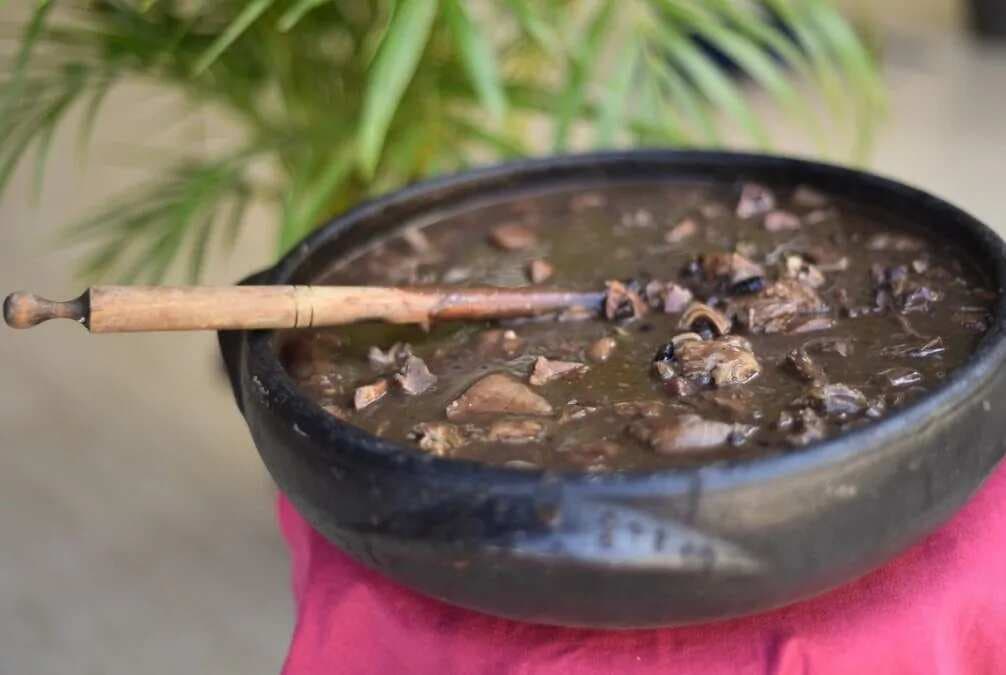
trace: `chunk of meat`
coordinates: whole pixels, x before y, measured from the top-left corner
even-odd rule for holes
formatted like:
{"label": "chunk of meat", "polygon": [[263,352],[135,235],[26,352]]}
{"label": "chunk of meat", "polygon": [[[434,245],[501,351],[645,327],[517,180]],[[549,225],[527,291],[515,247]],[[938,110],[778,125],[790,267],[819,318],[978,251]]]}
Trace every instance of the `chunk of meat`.
{"label": "chunk of meat", "polygon": [[797,318],[826,311],[828,307],[813,289],[793,279],[782,279],[774,283],[755,296],[733,298],[728,305],[728,314],[736,318],[742,325],[753,333],[776,333],[786,331]]}
{"label": "chunk of meat", "polygon": [[919,282],[910,272],[907,265],[885,266],[877,264],[870,267],[873,280],[875,293],[875,304],[878,310],[896,309],[905,313],[916,311],[928,311],[930,303],[939,302],[944,298],[942,292]]}
{"label": "chunk of meat", "polygon": [[607,361],[617,347],[617,342],[614,337],[607,336],[599,339],[590,346],[587,353],[588,357],[595,362],[602,363]]}
{"label": "chunk of meat", "polygon": [[653,214],[647,209],[640,208],[621,214],[621,223],[624,227],[631,228],[644,228],[652,226],[654,223]]}
{"label": "chunk of meat", "polygon": [[473,273],[472,269],[465,267],[456,266],[448,269],[441,275],[441,282],[447,284],[456,284],[467,280],[471,278]]}
{"label": "chunk of meat", "polygon": [[526,385],[503,373],[494,373],[484,377],[473,384],[458,398],[449,404],[446,409],[448,420],[460,419],[472,414],[489,413],[548,416],[554,412],[550,402]]}
{"label": "chunk of meat", "polygon": [[664,241],[670,244],[674,244],[679,243],[697,234],[699,227],[693,218],[686,218],[680,221],[665,234]]}
{"label": "chunk of meat", "polygon": [[382,370],[396,366],[412,355],[411,346],[407,343],[395,343],[384,352],[376,346],[370,346],[368,353],[368,360],[371,366],[377,370]]}
{"label": "chunk of meat", "polygon": [[792,426],[795,431],[788,436],[789,442],[794,445],[801,446],[823,439],[826,435],[826,426],[824,421],[815,413],[813,409],[805,407],[799,410],[793,421]]}
{"label": "chunk of meat", "polygon": [[887,404],[882,396],[871,400],[869,405],[864,414],[868,417],[874,419],[878,419],[884,415],[887,409]]}
{"label": "chunk of meat", "polygon": [[677,372],[674,366],[670,360],[658,360],[653,362],[654,369],[661,380],[667,381],[677,376]]}
{"label": "chunk of meat", "polygon": [[824,284],[826,280],[820,269],[815,265],[805,260],[802,255],[794,254],[785,255],[783,269],[783,275],[787,278],[794,279],[812,288],[818,288]]}
{"label": "chunk of meat", "polygon": [[730,339],[736,336],[727,336],[708,341],[687,340],[675,346],[674,361],[682,376],[701,384],[711,381],[717,386],[746,383],[754,378],[760,373],[761,367],[750,348],[750,344],[742,338]]}
{"label": "chunk of meat", "polygon": [[745,183],[742,187],[736,210],[736,216],[745,219],[768,212],[775,207],[775,197],[772,191],[765,186],[757,183]]}
{"label": "chunk of meat", "polygon": [[[749,340],[739,335],[729,335],[718,338],[718,342],[730,346],[749,351],[753,351],[753,348]],[[683,335],[693,335],[695,334],[684,333]]]}
{"label": "chunk of meat", "polygon": [[605,283],[607,288],[604,307],[605,315],[609,320],[621,320],[636,319],[646,314],[647,306],[637,292],[629,288],[624,284],[616,280],[612,280]]}
{"label": "chunk of meat", "polygon": [[361,410],[371,405],[382,398],[388,393],[389,388],[387,379],[380,379],[370,384],[359,387],[354,391],[354,406],[357,411]]}
{"label": "chunk of meat", "polygon": [[653,280],[646,285],[644,294],[651,307],[657,308],[667,314],[675,314],[684,310],[694,297],[689,289],[676,283]]}
{"label": "chunk of meat", "polygon": [[838,248],[824,244],[819,244],[806,247],[803,252],[804,256],[809,260],[817,265],[822,272],[828,272],[843,271],[849,268],[849,258]]}
{"label": "chunk of meat", "polygon": [[787,355],[787,362],[798,375],[805,380],[817,384],[822,384],[826,383],[828,379],[824,371],[803,348],[798,348],[790,351]]}
{"label": "chunk of meat", "polygon": [[425,362],[420,358],[413,355],[408,357],[400,372],[395,374],[395,379],[406,394],[411,395],[418,395],[424,393],[437,382],[437,376],[430,372]]}
{"label": "chunk of meat", "polygon": [[703,254],[699,259],[699,265],[706,280],[711,281],[720,280],[734,284],[747,279],[764,276],[764,267],[735,252],[714,252]]}
{"label": "chunk of meat", "polygon": [[690,290],[678,284],[670,283],[666,286],[663,300],[662,311],[666,314],[671,314],[683,311],[692,300],[694,296]]}
{"label": "chunk of meat", "polygon": [[815,225],[838,218],[838,214],[836,210],[831,208],[820,208],[808,212],[804,218],[804,221],[809,225]]}
{"label": "chunk of meat", "polygon": [[805,321],[794,324],[789,328],[788,333],[794,334],[812,332],[831,329],[835,324],[835,320],[829,317],[820,316],[808,319]]}
{"label": "chunk of meat", "polygon": [[490,233],[490,242],[502,250],[510,251],[523,250],[529,248],[537,243],[537,236],[534,231],[523,225],[512,223],[508,223],[493,228]]}
{"label": "chunk of meat", "polygon": [[658,308],[662,306],[663,302],[663,294],[668,283],[657,279],[648,281],[643,290],[643,298],[648,303],[651,308]]}
{"label": "chunk of meat", "polygon": [[539,356],[536,360],[531,374],[529,379],[529,383],[536,386],[540,386],[555,380],[566,377],[586,371],[588,367],[584,363],[570,361],[552,360]]}
{"label": "chunk of meat", "polygon": [[785,256],[794,254],[802,256],[804,260],[817,265],[822,272],[841,271],[847,269],[849,263],[845,252],[847,248],[834,245],[825,241],[813,240],[800,236],[780,245],[766,256],[766,262],[774,264],[783,260]]}
{"label": "chunk of meat", "polygon": [[798,216],[790,212],[782,210],[774,210],[766,213],[763,223],[764,227],[767,231],[775,233],[778,232],[797,230],[801,228],[801,221]]}
{"label": "chunk of meat", "polygon": [[695,414],[681,414],[675,416],[653,420],[641,420],[631,423],[628,428],[629,434],[647,445],[658,454],[672,454],[713,449],[729,444],[741,443],[753,429],[750,425],[732,424],[705,419]]}
{"label": "chunk of meat", "polygon": [[487,356],[497,353],[502,353],[508,357],[512,357],[519,353],[524,343],[517,334],[511,329],[492,329],[483,332],[479,335],[477,345],[477,350],[480,355]]}
{"label": "chunk of meat", "polygon": [[943,292],[925,285],[917,284],[913,284],[905,291],[899,299],[902,312],[928,311],[930,303],[938,302],[943,299]]}
{"label": "chunk of meat", "polygon": [[518,443],[526,443],[540,440],[545,435],[546,427],[542,422],[529,419],[502,419],[492,423],[487,432],[487,440],[495,442]]}
{"label": "chunk of meat", "polygon": [[424,422],[414,426],[409,436],[418,441],[420,449],[440,457],[450,456],[453,450],[460,448],[468,442],[468,437],[459,426],[446,422]]}
{"label": "chunk of meat", "polygon": [[582,192],[575,195],[570,199],[569,204],[570,210],[576,213],[591,209],[603,207],[607,202],[607,198],[603,193],[597,192]]}
{"label": "chunk of meat", "polygon": [[402,233],[402,237],[416,253],[423,254],[427,254],[431,252],[433,248],[426,235],[419,227],[409,227]]}
{"label": "chunk of meat", "polygon": [[554,268],[550,263],[543,259],[535,259],[530,262],[528,268],[528,276],[532,283],[536,284],[540,284],[551,278],[554,273]]}
{"label": "chunk of meat", "polygon": [[707,326],[714,330],[715,334],[722,336],[728,334],[731,329],[731,321],[720,312],[704,303],[698,302],[692,302],[684,312],[678,324],[678,328],[689,330],[698,330]]}
{"label": "chunk of meat", "polygon": [[683,332],[672,337],[670,343],[672,350],[669,358],[673,358],[673,349],[675,349],[685,342],[694,341],[698,341],[700,342],[704,339],[700,335],[694,332]]}
{"label": "chunk of meat", "polygon": [[599,411],[599,407],[591,405],[587,405],[576,403],[569,403],[563,410],[558,420],[559,426],[583,419]]}
{"label": "chunk of meat", "polygon": [[793,427],[794,421],[794,415],[788,410],[782,410],[779,415],[775,423],[776,430],[787,430]]}
{"label": "chunk of meat", "polygon": [[925,243],[922,239],[909,235],[886,232],[882,232],[873,235],[866,241],[866,247],[871,250],[878,251],[886,251],[909,252],[920,251],[925,248]]}
{"label": "chunk of meat", "polygon": [[862,392],[845,384],[836,383],[832,384],[815,385],[808,392],[809,400],[816,409],[830,416],[836,416],[853,415],[863,412],[869,405],[867,398]]}
{"label": "chunk of meat", "polygon": [[803,185],[797,187],[794,191],[791,199],[794,204],[802,207],[811,208],[818,208],[828,205],[828,200],[827,196],[813,188]]}
{"label": "chunk of meat", "polygon": [[917,384],[922,381],[923,377],[921,373],[917,370],[909,367],[894,367],[880,371],[876,376],[877,379],[886,385],[892,387],[903,387]]}

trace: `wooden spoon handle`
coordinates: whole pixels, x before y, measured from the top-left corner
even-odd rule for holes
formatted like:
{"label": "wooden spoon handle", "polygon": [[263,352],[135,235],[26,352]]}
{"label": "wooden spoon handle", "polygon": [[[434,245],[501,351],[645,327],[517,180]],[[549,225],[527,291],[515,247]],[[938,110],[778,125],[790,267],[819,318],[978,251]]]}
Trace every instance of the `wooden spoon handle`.
{"label": "wooden spoon handle", "polygon": [[92,288],[77,299],[65,302],[55,302],[27,293],[12,293],[4,302],[4,319],[13,328],[28,328],[53,318],[67,318],[83,324],[95,333],[161,331],[290,328],[341,325],[370,320],[427,325],[433,319],[480,319],[531,316],[577,306],[598,310],[603,300],[604,292],[574,292],[533,288],[497,288],[282,286],[190,287],[100,286]]}

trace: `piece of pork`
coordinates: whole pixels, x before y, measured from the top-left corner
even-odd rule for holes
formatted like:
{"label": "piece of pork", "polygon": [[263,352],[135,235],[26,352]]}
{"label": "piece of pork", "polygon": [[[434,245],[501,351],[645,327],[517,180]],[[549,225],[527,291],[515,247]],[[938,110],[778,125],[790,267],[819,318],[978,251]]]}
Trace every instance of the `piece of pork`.
{"label": "piece of pork", "polygon": [[461,419],[467,416],[485,413],[545,416],[553,414],[553,409],[548,400],[535,392],[528,386],[502,373],[493,373],[482,378],[473,384],[459,397],[448,405],[446,409],[447,417],[452,420]]}

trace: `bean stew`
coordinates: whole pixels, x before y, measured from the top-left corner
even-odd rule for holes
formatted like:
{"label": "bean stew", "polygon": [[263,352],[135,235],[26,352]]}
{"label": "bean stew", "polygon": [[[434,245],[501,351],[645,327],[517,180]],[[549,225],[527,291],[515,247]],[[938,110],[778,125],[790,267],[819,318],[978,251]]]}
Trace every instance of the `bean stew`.
{"label": "bean stew", "polygon": [[981,272],[953,242],[936,239],[874,205],[855,204],[807,186],[651,182],[529,194],[517,202],[476,204],[376,242],[340,262],[314,283],[394,285],[447,284],[513,286],[532,284],[577,290],[606,290],[603,311],[579,307],[543,317],[495,322],[443,322],[427,327],[375,324],[284,332],[279,339],[281,357],[292,378],[329,413],[379,436],[414,445],[419,451],[517,468],[598,471],[665,468],[786,453],[882,417],[934,387],[969,356],[989,324],[995,295]]}

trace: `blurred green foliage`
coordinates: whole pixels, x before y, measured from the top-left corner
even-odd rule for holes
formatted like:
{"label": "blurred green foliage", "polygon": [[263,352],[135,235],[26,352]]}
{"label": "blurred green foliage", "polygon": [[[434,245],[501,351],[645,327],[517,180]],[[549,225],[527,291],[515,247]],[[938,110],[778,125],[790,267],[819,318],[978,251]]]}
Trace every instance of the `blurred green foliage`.
{"label": "blurred green foliage", "polygon": [[24,158],[33,154],[40,185],[53,133],[74,107],[80,110],[84,146],[109,90],[126,80],[144,80],[178,91],[193,109],[223,113],[240,128],[240,141],[208,158],[199,152],[162,168],[152,181],[131,187],[90,218],[69,228],[70,239],[87,243],[90,252],[81,269],[88,276],[113,276],[123,281],[158,281],[176,264],[184,264],[192,281],[199,278],[211,242],[232,243],[253,200],[277,207],[277,247],[285,250],[327,217],[370,195],[434,174],[493,159],[585,148],[642,145],[709,147],[724,144],[725,134],[739,133],[757,148],[771,148],[773,139],[751,107],[751,97],[763,93],[812,139],[822,155],[839,153],[854,160],[862,157],[884,105],[883,89],[870,54],[840,15],[824,0],[481,0],[188,0],[105,1],[77,3],[39,2],[6,60],[6,77],[0,86],[0,188]]}

